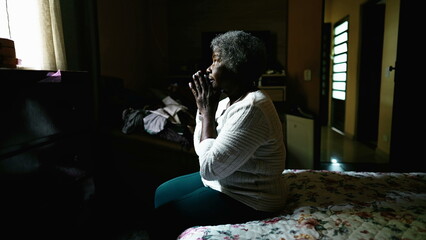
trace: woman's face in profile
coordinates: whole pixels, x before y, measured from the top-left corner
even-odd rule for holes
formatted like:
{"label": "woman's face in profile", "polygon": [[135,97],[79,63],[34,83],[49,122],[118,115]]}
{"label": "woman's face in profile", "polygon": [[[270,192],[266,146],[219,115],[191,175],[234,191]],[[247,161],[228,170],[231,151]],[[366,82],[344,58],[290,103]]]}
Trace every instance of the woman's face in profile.
{"label": "woman's face in profile", "polygon": [[235,87],[235,74],[233,73],[228,69],[226,67],[221,60],[218,53],[214,51],[212,55],[212,64],[207,68],[207,72],[209,79],[210,82],[215,89],[222,89],[225,91],[231,88]]}

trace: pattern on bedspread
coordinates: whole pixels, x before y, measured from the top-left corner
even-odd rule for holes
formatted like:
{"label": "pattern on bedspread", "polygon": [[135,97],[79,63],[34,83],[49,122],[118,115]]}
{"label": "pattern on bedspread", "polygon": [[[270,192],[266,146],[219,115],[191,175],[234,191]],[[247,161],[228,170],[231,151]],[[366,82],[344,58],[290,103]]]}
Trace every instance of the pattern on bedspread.
{"label": "pattern on bedspread", "polygon": [[228,224],[213,226],[201,226],[190,228],[183,232],[178,239],[183,240],[216,240],[220,239],[231,240],[256,239],[260,240],[273,239],[281,240],[300,239],[394,239],[426,239],[426,173],[384,173],[362,172],[337,172],[313,170],[286,170],[283,174],[283,179],[287,184],[289,193],[288,206],[285,211],[274,218],[238,224]]}

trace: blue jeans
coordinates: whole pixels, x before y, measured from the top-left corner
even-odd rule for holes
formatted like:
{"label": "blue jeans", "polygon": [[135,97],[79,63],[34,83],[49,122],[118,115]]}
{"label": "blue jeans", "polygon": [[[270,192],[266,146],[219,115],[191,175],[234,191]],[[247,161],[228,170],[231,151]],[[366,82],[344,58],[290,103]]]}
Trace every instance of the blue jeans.
{"label": "blue jeans", "polygon": [[257,220],[272,216],[273,213],[258,211],[220,192],[204,186],[201,179],[199,172],[181,176],[170,180],[160,185],[157,189],[155,195],[155,203],[154,220],[150,228],[149,234],[152,239],[161,239],[166,240],[171,239],[175,239],[186,229],[193,226],[212,225],[235,223],[241,223],[252,220]]}

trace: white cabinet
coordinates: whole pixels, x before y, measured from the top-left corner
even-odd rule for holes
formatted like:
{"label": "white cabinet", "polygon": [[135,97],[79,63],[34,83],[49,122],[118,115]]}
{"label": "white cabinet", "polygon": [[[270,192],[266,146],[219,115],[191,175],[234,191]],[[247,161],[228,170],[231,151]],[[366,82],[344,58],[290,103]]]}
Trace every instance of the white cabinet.
{"label": "white cabinet", "polygon": [[314,120],[312,119],[288,114],[286,116],[286,144],[287,150],[286,169],[314,169]]}

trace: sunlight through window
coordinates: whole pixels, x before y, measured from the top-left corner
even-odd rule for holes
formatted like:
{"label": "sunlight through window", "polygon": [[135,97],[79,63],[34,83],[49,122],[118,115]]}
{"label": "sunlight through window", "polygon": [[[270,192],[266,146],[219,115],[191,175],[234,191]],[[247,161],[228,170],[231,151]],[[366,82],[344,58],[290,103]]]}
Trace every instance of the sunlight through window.
{"label": "sunlight through window", "polygon": [[346,88],[346,83],[344,82],[333,82],[333,89],[338,90],[344,91]]}
{"label": "sunlight through window", "polygon": [[8,13],[6,9],[7,3],[6,5],[6,0],[0,0],[0,38],[3,38],[10,39],[10,36],[8,22]]}
{"label": "sunlight through window", "polygon": [[21,67],[40,69],[42,65],[43,58],[41,44],[41,27],[39,15],[37,9],[38,9],[38,5],[36,1],[25,1],[25,5],[21,1],[8,1],[9,22],[11,38],[15,43],[16,54],[18,59],[21,59]]}
{"label": "sunlight through window", "polygon": [[333,76],[333,81],[346,81],[346,73],[334,73]]}
{"label": "sunlight through window", "polygon": [[4,38],[13,40],[17,59],[19,59],[18,68],[39,70],[43,69],[55,70],[59,69],[66,70],[66,65],[65,50],[63,37],[60,4],[59,0],[0,0],[0,38]]}
{"label": "sunlight through window", "polygon": [[345,100],[346,95],[344,91],[333,90],[332,93],[332,97],[336,99],[343,100]]}
{"label": "sunlight through window", "polygon": [[337,45],[341,43],[346,42],[348,40],[348,36],[347,32],[345,32],[337,36],[334,40],[334,44]]}
{"label": "sunlight through window", "polygon": [[347,62],[347,54],[339,54],[341,55],[336,55],[333,60],[334,64],[335,63]]}
{"label": "sunlight through window", "polygon": [[348,35],[349,25],[347,19],[335,25],[334,31],[333,62],[332,69],[333,73],[332,74],[332,98],[340,100],[346,100],[346,90],[347,70],[348,53],[347,55],[348,49]]}
{"label": "sunlight through window", "polygon": [[336,36],[342,33],[343,32],[344,32],[348,31],[348,21],[345,21],[341,23],[335,27],[334,33]]}
{"label": "sunlight through window", "polygon": [[347,44],[345,43],[338,45],[334,47],[334,54],[336,55],[347,52]]}
{"label": "sunlight through window", "polygon": [[333,67],[333,71],[336,72],[346,72],[347,68],[347,64],[345,63],[338,63],[340,64],[335,64]]}

